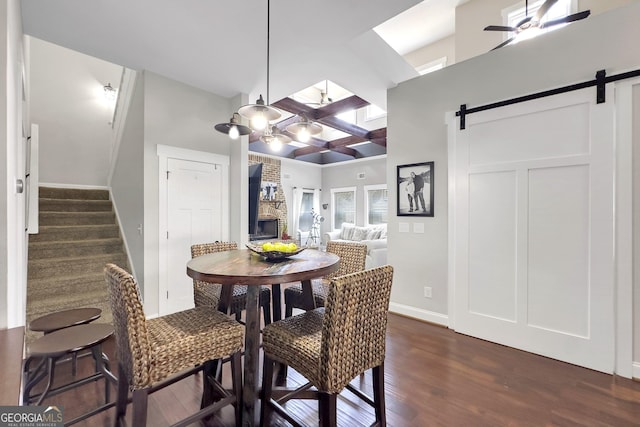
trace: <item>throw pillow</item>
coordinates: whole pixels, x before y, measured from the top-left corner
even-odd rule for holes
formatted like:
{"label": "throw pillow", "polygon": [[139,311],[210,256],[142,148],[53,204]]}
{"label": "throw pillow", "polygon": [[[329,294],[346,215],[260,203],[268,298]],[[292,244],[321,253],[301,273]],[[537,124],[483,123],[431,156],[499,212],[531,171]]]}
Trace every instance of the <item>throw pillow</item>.
{"label": "throw pillow", "polygon": [[364,227],[355,227],[351,240],[357,241],[361,241],[366,239],[367,237],[368,229]]}
{"label": "throw pillow", "polygon": [[382,230],[374,228],[373,229],[369,229],[367,233],[366,240],[375,240],[380,238],[380,235]]}
{"label": "throw pillow", "polygon": [[340,239],[347,240],[352,240],[353,232],[354,234],[355,225],[350,223],[343,223],[342,226],[341,230]]}

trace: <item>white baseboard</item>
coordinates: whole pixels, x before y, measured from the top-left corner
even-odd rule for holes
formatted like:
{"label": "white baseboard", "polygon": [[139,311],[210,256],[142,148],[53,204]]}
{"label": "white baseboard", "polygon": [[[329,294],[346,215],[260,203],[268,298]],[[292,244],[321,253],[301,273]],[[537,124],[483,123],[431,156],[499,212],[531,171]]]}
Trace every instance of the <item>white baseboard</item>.
{"label": "white baseboard", "polygon": [[109,186],[86,185],[70,184],[48,183],[43,182],[39,182],[38,185],[40,187],[61,188],[72,189],[98,190],[109,190]]}
{"label": "white baseboard", "polygon": [[443,314],[429,311],[402,304],[390,302],[389,311],[394,313],[399,314],[443,326],[448,327],[448,316]]}
{"label": "white baseboard", "polygon": [[633,362],[632,369],[632,378],[635,380],[640,380],[640,362]]}

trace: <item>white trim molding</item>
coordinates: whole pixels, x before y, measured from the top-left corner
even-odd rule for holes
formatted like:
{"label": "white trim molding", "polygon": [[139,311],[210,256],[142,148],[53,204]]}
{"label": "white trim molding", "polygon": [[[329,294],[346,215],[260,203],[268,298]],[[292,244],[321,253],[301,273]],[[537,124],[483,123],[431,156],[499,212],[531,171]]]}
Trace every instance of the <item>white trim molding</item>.
{"label": "white trim molding", "polygon": [[431,323],[443,326],[448,327],[449,319],[447,315],[426,310],[398,303],[390,302],[389,309],[390,312],[421,320]]}

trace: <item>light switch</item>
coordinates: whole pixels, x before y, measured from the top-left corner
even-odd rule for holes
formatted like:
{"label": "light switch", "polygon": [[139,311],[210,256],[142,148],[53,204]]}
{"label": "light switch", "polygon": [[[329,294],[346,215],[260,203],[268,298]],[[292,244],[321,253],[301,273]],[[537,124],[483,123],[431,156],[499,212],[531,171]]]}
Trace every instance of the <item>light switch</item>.
{"label": "light switch", "polygon": [[409,223],[404,222],[400,222],[399,225],[399,232],[404,233],[408,233],[409,231]]}
{"label": "light switch", "polygon": [[416,233],[424,233],[424,223],[420,223],[422,222],[418,223],[413,223],[413,232]]}

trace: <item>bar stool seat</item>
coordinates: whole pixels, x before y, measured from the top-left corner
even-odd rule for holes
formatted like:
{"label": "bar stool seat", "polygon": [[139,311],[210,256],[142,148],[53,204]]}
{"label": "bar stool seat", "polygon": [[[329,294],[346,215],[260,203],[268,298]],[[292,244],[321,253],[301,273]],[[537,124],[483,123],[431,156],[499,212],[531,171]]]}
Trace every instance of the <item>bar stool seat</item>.
{"label": "bar stool seat", "polygon": [[89,323],[97,319],[101,316],[102,310],[98,308],[78,308],[74,309],[65,310],[45,315],[35,319],[29,323],[29,330],[37,332],[42,332],[45,334],[61,329],[73,326]]}
{"label": "bar stool seat", "polygon": [[[109,371],[108,358],[102,351],[102,343],[111,337],[114,333],[113,325],[103,324],[83,324],[53,331],[39,338],[28,346],[27,351],[28,356],[24,363],[23,372],[24,378],[23,405],[35,404],[40,405],[46,397],[50,397],[79,386],[105,378],[105,405],[78,418],[74,422],[88,417],[96,413],[114,406],[114,402],[110,403],[110,382],[117,383],[117,378]],[[89,376],[52,389],[55,376],[55,366],[58,359],[69,354],[73,354],[86,349],[90,350],[95,362],[95,373]],[[45,377],[48,381],[43,392],[31,395],[32,388],[40,383]],[[39,365],[32,372],[29,368],[30,362],[37,358],[41,359]]]}
{"label": "bar stool seat", "polygon": [[[42,332],[45,334],[69,327],[90,323],[99,318],[102,314],[102,310],[98,308],[93,308],[78,308],[65,310],[52,313],[36,318],[29,323],[29,330],[36,332]],[[77,362],[78,352],[72,353],[72,375],[75,376],[77,369]]]}

